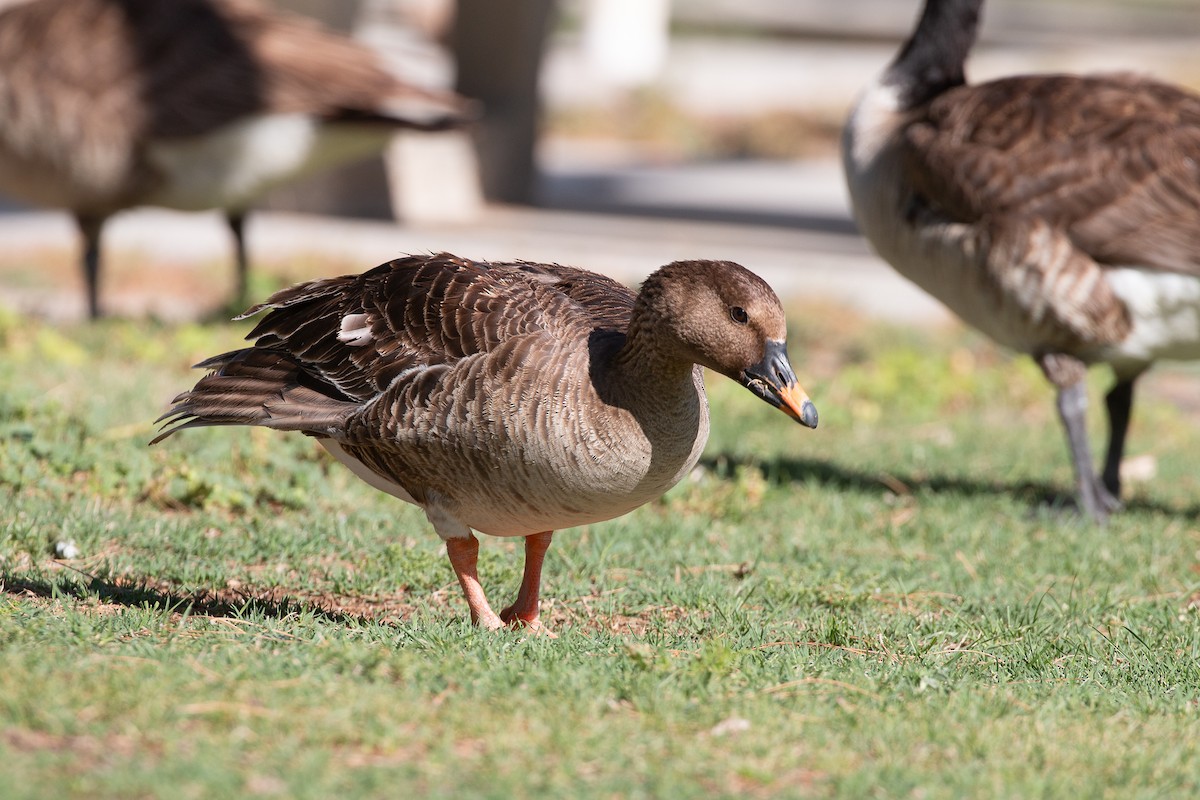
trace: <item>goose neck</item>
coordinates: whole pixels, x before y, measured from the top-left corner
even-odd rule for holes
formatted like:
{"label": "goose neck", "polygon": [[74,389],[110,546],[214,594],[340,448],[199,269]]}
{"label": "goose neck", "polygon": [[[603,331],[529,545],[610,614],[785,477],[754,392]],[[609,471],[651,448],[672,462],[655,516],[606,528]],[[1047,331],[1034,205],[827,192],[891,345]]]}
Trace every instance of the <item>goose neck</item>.
{"label": "goose neck", "polygon": [[612,360],[612,365],[615,370],[626,376],[652,375],[661,378],[672,376],[682,378],[690,374],[694,363],[693,360],[677,352],[677,348],[670,346],[661,332],[641,326],[631,325],[624,342]]}
{"label": "goose neck", "polygon": [[971,48],[975,42],[983,0],[926,0],[916,28],[884,75],[883,84],[898,88],[901,110],[910,109],[923,104],[945,91],[965,83],[964,65]]}

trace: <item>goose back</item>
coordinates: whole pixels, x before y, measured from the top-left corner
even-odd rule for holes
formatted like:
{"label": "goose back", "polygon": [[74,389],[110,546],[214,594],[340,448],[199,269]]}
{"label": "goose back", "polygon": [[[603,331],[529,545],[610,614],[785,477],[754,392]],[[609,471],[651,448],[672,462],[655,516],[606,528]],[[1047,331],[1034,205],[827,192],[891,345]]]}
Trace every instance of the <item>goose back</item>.
{"label": "goose back", "polygon": [[1129,75],[1096,76],[1042,75],[1006,79],[951,90],[936,98],[923,116],[905,129],[906,176],[926,202],[955,221],[972,222],[991,216],[1023,216],[1041,219],[1066,231],[1074,244],[1098,263],[1111,266],[1136,265],[1152,269],[1200,275],[1200,97],[1150,79]]}

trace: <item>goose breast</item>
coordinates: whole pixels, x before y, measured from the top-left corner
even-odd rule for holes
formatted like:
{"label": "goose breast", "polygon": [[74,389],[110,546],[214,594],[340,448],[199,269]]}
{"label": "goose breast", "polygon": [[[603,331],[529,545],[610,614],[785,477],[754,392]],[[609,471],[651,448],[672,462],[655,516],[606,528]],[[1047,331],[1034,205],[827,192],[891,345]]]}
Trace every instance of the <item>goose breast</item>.
{"label": "goose breast", "polygon": [[513,536],[595,522],[619,516],[664,493],[695,465],[708,435],[708,410],[698,367],[690,370],[684,385],[670,387],[657,402],[624,407],[606,396],[603,367],[596,373],[594,360],[604,354],[591,352],[586,337],[541,331],[517,336],[477,358],[463,359],[448,368],[419,367],[397,377],[380,395],[349,420],[337,446],[345,455],[377,475],[386,475],[419,505],[437,504],[472,529],[493,535]]}

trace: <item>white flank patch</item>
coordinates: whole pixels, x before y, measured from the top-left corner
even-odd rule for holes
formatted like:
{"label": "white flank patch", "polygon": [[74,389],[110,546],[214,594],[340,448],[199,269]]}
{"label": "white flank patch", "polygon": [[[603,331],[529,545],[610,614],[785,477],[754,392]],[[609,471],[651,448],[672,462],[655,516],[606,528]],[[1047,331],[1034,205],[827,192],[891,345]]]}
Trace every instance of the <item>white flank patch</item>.
{"label": "white flank patch", "polygon": [[1150,453],[1123,459],[1120,465],[1120,476],[1123,482],[1132,483],[1145,483],[1154,479],[1157,475],[1157,458]]}
{"label": "white flank patch", "polygon": [[210,134],[193,138],[152,142],[149,148],[150,161],[163,173],[164,185],[147,200],[148,204],[188,210],[198,210],[216,207],[236,208],[247,205],[263,192],[287,180],[382,150],[392,134],[382,126],[328,124],[306,114],[264,114],[243,119],[225,126]]}
{"label": "white flank patch", "polygon": [[338,340],[350,346],[355,347],[363,346],[371,342],[373,337],[370,327],[367,323],[367,314],[349,314],[342,319],[339,332],[337,336]]}
{"label": "white flank patch", "polygon": [[1127,361],[1147,363],[1159,359],[1175,359],[1186,360],[1200,358],[1200,277],[1182,274],[1148,270],[1130,267],[1108,270],[1107,277],[1110,285],[1129,310],[1133,323],[1131,334],[1107,354],[1105,359],[1116,363]]}

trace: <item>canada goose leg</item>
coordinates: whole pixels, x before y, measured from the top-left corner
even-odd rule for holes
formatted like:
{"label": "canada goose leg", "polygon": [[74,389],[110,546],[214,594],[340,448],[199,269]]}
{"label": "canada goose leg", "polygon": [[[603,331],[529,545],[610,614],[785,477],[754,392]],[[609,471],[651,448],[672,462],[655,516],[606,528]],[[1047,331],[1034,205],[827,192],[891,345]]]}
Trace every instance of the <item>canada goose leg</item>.
{"label": "canada goose leg", "polygon": [[82,261],[89,318],[93,320],[98,319],[101,315],[99,303],[100,239],[105,217],[96,217],[76,214],[76,222],[83,239],[83,254]]}
{"label": "canada goose leg", "polygon": [[1134,383],[1139,373],[1127,378],[1119,378],[1105,398],[1110,424],[1110,438],[1102,476],[1104,485],[1113,498],[1119,500],[1121,487],[1120,468],[1123,455],[1126,436],[1131,416]]}
{"label": "canada goose leg", "polygon": [[475,536],[469,533],[464,537],[452,537],[445,540],[448,557],[464,593],[470,610],[472,622],[488,630],[495,630],[503,627],[505,622],[492,610],[477,576],[477,563],[479,544]]}
{"label": "canada goose leg", "polygon": [[1086,427],[1086,413],[1088,403],[1086,381],[1086,365],[1081,361],[1066,354],[1046,354],[1037,359],[1045,374],[1057,388],[1057,409],[1066,433],[1076,480],[1078,502],[1081,510],[1098,522],[1104,522],[1111,511],[1116,510],[1120,505],[1104,486],[1095,472]]}
{"label": "canada goose leg", "polygon": [[1086,409],[1087,405],[1086,384],[1082,381],[1059,390],[1058,399],[1058,410],[1067,433],[1068,442],[1072,456],[1077,485],[1078,501],[1082,510],[1098,522],[1105,522],[1110,513],[1122,507],[1118,499],[1108,490],[1095,473],[1092,464],[1092,456],[1086,432]]}
{"label": "canada goose leg", "polygon": [[242,211],[226,211],[226,219],[234,238],[236,279],[235,290],[235,301],[239,309],[244,308],[248,303],[248,269],[247,250],[245,240],[245,227],[246,213]]}
{"label": "canada goose leg", "polygon": [[499,618],[507,624],[514,627],[522,626],[532,628],[541,632],[546,632],[539,620],[539,593],[543,561],[551,542],[553,530],[525,536],[525,549],[526,557],[523,577],[517,597],[514,603],[502,610]]}

